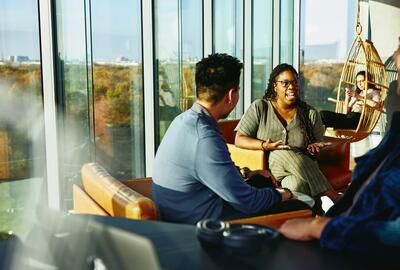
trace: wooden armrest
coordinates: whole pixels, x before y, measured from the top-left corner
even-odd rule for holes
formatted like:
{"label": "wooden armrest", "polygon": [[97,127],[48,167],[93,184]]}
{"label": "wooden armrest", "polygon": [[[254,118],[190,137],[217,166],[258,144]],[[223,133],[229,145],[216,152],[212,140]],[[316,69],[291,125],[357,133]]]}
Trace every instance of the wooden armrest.
{"label": "wooden armrest", "polygon": [[310,210],[299,210],[295,211],[281,213],[268,215],[246,218],[229,221],[227,223],[236,224],[250,223],[255,224],[264,225],[277,229],[287,220],[297,218],[304,218],[311,217],[312,215],[312,211]]}
{"label": "wooden armrest", "polygon": [[257,170],[266,169],[266,157],[263,150],[252,150],[240,148],[232,144],[227,144],[231,157],[236,166],[243,167],[247,167],[251,169],[252,170]]}

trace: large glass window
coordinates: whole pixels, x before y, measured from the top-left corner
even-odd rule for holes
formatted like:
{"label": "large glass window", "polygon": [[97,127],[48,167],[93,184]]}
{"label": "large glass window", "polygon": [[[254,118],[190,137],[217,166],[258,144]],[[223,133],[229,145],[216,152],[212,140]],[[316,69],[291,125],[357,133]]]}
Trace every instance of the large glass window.
{"label": "large glass window", "polygon": [[141,32],[141,5],[140,0],[125,0],[116,5],[111,1],[83,1],[73,0],[69,1],[57,0],[56,5],[58,63],[57,68],[57,90],[59,94],[59,101],[63,109],[63,126],[60,147],[62,164],[61,172],[62,176],[63,208],[71,209],[71,192],[72,184],[80,181],[80,169],[83,164],[89,161],[96,161],[106,168],[111,175],[119,179],[127,179],[144,176],[144,129]]}
{"label": "large glass window", "polygon": [[286,63],[293,64],[293,49],[294,43],[293,45],[294,33],[294,0],[281,0],[280,3],[280,63]]}
{"label": "large glass window", "polygon": [[91,160],[90,154],[89,121],[89,110],[88,102],[92,84],[91,85],[90,56],[87,52],[86,34],[90,31],[86,31],[85,1],[74,0],[66,1],[57,0],[56,4],[57,38],[57,85],[58,99],[60,104],[65,104],[61,106],[60,114],[61,126],[60,135],[60,168],[61,178],[60,185],[63,209],[70,209],[72,206],[71,200],[72,196],[72,184],[80,182],[80,171],[82,164]]}
{"label": "large glass window", "polygon": [[259,99],[263,97],[268,81],[269,75],[272,69],[272,38],[273,16],[273,0],[253,0],[253,8],[252,47],[253,62],[252,63],[252,100]]}
{"label": "large glass window", "polygon": [[[244,22],[243,15],[243,0],[213,0],[213,53],[226,53],[236,57],[242,61],[244,53],[243,44],[244,46],[243,35]],[[229,116],[229,118],[236,119],[241,117],[243,113],[243,76],[241,76],[240,91],[240,99],[234,111]]]}
{"label": "large glass window", "polygon": [[[20,1],[0,1],[0,146],[0,231],[12,231],[18,234],[26,232],[33,220],[29,220],[36,207],[44,177],[44,156],[43,111],[39,33],[38,14],[38,4],[36,0],[22,0]],[[47,196],[42,192],[40,196]]]}
{"label": "large glass window", "polygon": [[157,0],[154,5],[155,23],[155,30],[154,34],[155,38],[155,82],[156,126],[156,146],[160,142],[173,119],[181,112],[190,108],[195,99],[195,89],[194,74],[196,62],[200,60],[202,56],[202,0],[189,1],[177,0]]}
{"label": "large glass window", "polygon": [[91,8],[92,46],[93,68],[93,84],[94,116],[96,152],[96,160],[101,164],[115,177],[119,179],[124,179],[144,176],[144,124],[143,101],[141,29],[141,0],[129,0],[119,1],[117,5],[112,0],[104,1],[92,1]]}
{"label": "large glass window", "polygon": [[[302,87],[302,93],[306,102],[320,109],[335,111],[335,103],[329,102],[328,97],[336,98],[338,86],[343,65],[352,41],[354,37],[354,32],[357,1],[350,1],[344,0],[330,1],[305,0],[301,2],[301,24],[300,47],[300,72]],[[328,11],[330,12],[320,12],[322,10]]]}

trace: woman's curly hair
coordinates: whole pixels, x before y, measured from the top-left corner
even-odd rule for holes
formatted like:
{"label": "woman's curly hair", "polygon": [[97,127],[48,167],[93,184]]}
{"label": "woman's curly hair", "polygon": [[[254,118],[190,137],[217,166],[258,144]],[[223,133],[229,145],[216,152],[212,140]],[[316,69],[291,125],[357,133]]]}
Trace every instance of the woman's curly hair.
{"label": "woman's curly hair", "polygon": [[[295,104],[297,110],[297,114],[300,120],[300,126],[305,137],[306,141],[306,145],[313,143],[316,141],[313,131],[313,126],[309,117],[309,111],[312,108],[303,101],[298,98]],[[277,95],[274,89],[274,86],[276,82],[276,78],[282,73],[286,71],[291,71],[298,78],[298,73],[293,66],[283,63],[275,67],[272,71],[269,78],[268,85],[263,98],[267,100],[275,100]]]}

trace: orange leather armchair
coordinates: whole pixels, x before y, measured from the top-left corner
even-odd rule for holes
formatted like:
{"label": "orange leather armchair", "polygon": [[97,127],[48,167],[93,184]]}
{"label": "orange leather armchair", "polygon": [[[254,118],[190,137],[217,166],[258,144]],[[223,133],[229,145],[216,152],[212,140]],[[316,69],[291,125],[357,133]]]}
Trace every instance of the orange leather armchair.
{"label": "orange leather armchair", "polygon": [[151,178],[146,178],[124,181],[119,181],[113,178],[106,170],[96,163],[83,164],[81,171],[83,186],[73,185],[73,204],[75,213],[92,214],[108,216],[124,217],[134,219],[159,220],[158,208],[151,199],[151,186],[152,182]]}

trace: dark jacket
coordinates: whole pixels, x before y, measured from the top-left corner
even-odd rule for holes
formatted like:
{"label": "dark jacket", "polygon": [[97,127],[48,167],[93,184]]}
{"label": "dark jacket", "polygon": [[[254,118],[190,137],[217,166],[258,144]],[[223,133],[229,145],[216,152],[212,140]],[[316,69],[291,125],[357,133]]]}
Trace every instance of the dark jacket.
{"label": "dark jacket", "polygon": [[[322,247],[338,250],[346,250],[355,253],[364,253],[389,256],[396,254],[400,255],[400,111],[393,114],[391,128],[378,146],[356,160],[358,166],[354,169],[352,182],[348,189],[340,201],[336,204],[327,212],[326,216],[333,218],[324,229],[322,233],[320,242]],[[361,194],[349,215],[341,215],[352,205],[354,196],[362,185],[386,157],[386,161]]]}

